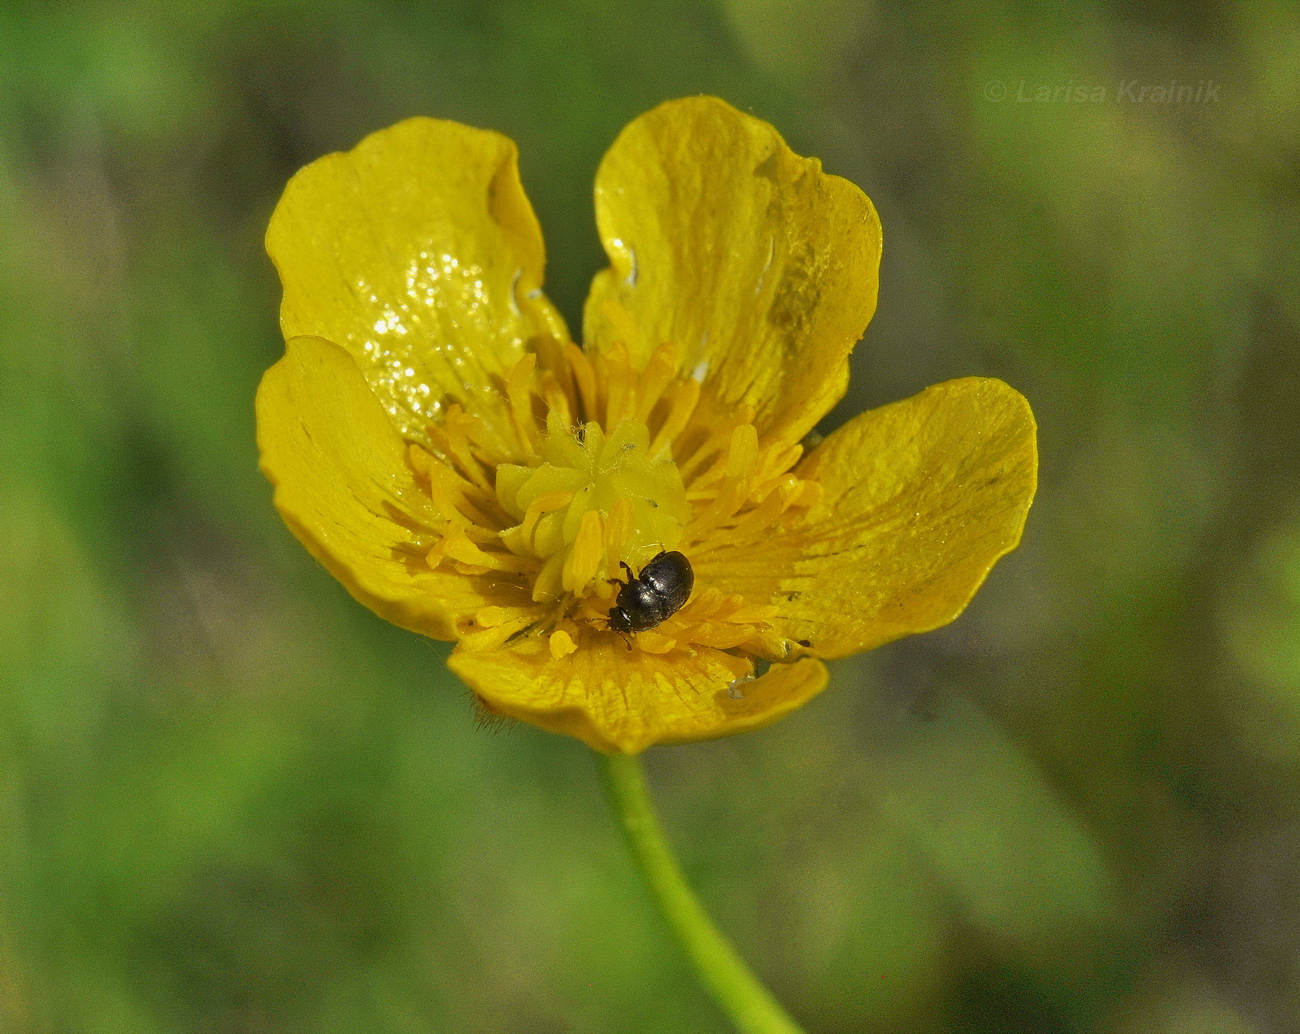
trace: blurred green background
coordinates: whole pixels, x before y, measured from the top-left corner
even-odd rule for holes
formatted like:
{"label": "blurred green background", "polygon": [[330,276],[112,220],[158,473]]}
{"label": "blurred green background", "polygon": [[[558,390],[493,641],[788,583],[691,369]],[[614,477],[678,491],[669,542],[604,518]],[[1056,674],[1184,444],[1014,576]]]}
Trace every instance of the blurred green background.
{"label": "blurred green background", "polygon": [[[597,160],[624,122],[666,97],[712,92],[775,123],[794,147],[868,190],[886,228],[880,309],[855,357],[852,392],[827,423],[958,375],[999,375],[1030,397],[1041,423],[1042,481],[1024,540],[954,625],[838,665],[827,693],[774,728],[732,740],[649,752],[654,792],[690,877],[723,927],[809,1032],[1244,1034],[1300,1030],[1300,16],[1292,5],[1238,2],[876,6],[837,0],[601,3],[212,2],[198,6],[106,1],[0,8],[0,1031],[33,1032],[723,1032],[727,1025],[691,980],[613,830],[587,748],[524,726],[493,734],[476,727],[467,693],[444,669],[445,648],[390,627],[353,602],[288,534],[256,469],[252,401],[260,373],[279,357],[278,285],[260,240],[279,191],[298,166],[408,115],[429,114],[502,130],[520,143],[523,178],[548,236],[550,292],[576,328],[588,279],[602,263],[589,196]],[[1200,98],[1168,103],[1140,91],[1173,83]]]}

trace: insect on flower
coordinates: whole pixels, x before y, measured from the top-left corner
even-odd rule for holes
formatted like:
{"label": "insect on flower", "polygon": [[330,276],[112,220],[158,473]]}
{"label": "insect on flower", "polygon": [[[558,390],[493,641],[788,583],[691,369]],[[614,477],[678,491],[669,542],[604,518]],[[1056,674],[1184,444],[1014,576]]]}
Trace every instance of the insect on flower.
{"label": "insect on flower", "polygon": [[609,610],[609,627],[616,632],[627,633],[652,629],[682,608],[690,597],[694,583],[694,574],[688,559],[679,551],[662,551],[654,557],[634,576],[631,567],[624,561],[621,566],[627,571],[628,579],[621,587],[616,600],[616,606]]}
{"label": "insect on flower", "polygon": [[280,313],[287,354],[264,376],[256,404],[261,462],[288,528],[360,601],[399,626],[456,644],[447,662],[490,710],[620,753],[756,729],[799,707],[827,685],[826,661],[939,627],[959,614],[999,557],[1017,545],[1036,482],[1036,427],[1026,399],[994,378],[963,377],[853,418],[815,444],[806,437],[847,390],[850,354],[875,310],[882,237],[877,211],[861,189],[790,150],[774,127],[709,96],[668,101],[632,121],[616,138],[596,173],[596,222],[609,264],[594,277],[577,336],[545,295],[542,231],[519,179],[515,145],[499,134],[443,120],[411,118],[306,167],[290,181],[269,225],[266,242],[285,289]]}

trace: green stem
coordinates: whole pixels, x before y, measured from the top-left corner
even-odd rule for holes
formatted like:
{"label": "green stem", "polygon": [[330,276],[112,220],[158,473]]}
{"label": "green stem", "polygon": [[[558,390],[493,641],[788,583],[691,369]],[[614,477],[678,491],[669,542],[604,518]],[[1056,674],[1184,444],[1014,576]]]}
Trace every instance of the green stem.
{"label": "green stem", "polygon": [[689,887],[666,840],[653,808],[640,764],[636,757],[620,754],[601,755],[610,799],[630,846],[663,913],[705,987],[742,1034],[803,1034],[802,1029],[792,1020],[766,988],[757,979],[708,916]]}

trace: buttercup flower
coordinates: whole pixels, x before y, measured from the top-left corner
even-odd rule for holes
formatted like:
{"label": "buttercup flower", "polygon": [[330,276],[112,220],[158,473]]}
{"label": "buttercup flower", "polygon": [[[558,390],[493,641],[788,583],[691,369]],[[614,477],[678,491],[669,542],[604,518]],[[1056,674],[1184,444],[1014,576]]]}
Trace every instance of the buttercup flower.
{"label": "buttercup flower", "polygon": [[[356,598],[393,623],[456,645],[448,663],[491,710],[581,738],[598,750],[636,753],[651,744],[713,737],[761,726],[803,704],[827,683],[824,661],[942,625],[959,614],[996,560],[1017,545],[1036,482],[1035,424],[1025,399],[998,380],[967,377],[859,416],[812,448],[804,440],[846,388],[849,354],[874,312],[882,232],[873,205],[857,187],[790,151],[773,127],[710,97],[669,101],[627,125],[603,160],[596,178],[597,224],[611,265],[595,277],[585,309],[582,348],[541,291],[544,258],[540,228],[518,178],[515,145],[498,133],[418,117],[310,164],[292,179],[271,220],[266,243],[285,287],[281,315],[287,353],[264,377],[256,401],[261,462],[287,526]],[[694,590],[685,605],[652,628],[621,635],[609,626],[620,584],[663,551],[680,551],[694,570]]]}

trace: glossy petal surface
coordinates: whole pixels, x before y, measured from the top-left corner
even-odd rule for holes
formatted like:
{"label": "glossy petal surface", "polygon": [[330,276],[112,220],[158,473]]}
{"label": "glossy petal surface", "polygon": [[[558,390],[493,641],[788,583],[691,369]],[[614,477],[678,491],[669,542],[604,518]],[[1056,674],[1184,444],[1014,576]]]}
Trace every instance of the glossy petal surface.
{"label": "glossy petal surface", "polygon": [[308,334],[335,342],[351,354],[399,429],[413,439],[454,400],[485,421],[503,450],[516,451],[514,432],[497,398],[504,376],[538,335],[568,337],[559,318],[540,292],[545,257],[539,225],[519,181],[514,143],[500,134],[439,120],[416,117],[371,135],[350,152],[327,155],[303,169],[290,181],[268,227],[267,246],[285,288],[280,318],[285,338]]}
{"label": "glossy petal surface", "polygon": [[473,613],[485,605],[518,601],[512,589],[493,590],[486,582],[445,569],[431,570],[423,558],[433,541],[431,529],[439,520],[425,489],[419,485],[407,463],[404,442],[349,355],[332,343],[314,338],[299,338],[290,340],[285,356],[264,375],[257,397],[258,440],[262,470],[275,487],[274,503],[297,538],[357,599],[389,621],[439,639],[456,639]]}
{"label": "glossy petal surface", "polygon": [[663,341],[675,345],[680,369],[701,376],[723,407],[752,404],[762,437],[798,440],[843,395],[847,382],[847,356],[866,328],[876,303],[881,237],[879,219],[867,196],[849,181],[823,173],[819,160],[794,155],[772,126],[710,96],[668,101],[627,125],[602,161],[596,180],[597,225],[612,266],[595,277],[585,311],[584,332],[589,347],[605,348],[622,339],[642,362]]}
{"label": "glossy petal surface", "polygon": [[797,467],[798,476],[817,480],[826,494],[822,503],[798,523],[778,527],[764,540],[723,543],[695,562],[697,573],[751,600],[769,599],[781,609],[775,627],[790,640],[807,640],[820,656],[835,657],[870,649],[908,634],[931,630],[957,617],[998,559],[1018,544],[1036,484],[1036,427],[1026,400],[1000,380],[969,378],[939,384],[911,398],[861,414],[830,436]]}
{"label": "glossy petal surface", "polygon": [[812,658],[773,666],[761,677],[750,679],[752,663],[715,649],[659,655],[628,649],[616,638],[557,659],[538,641],[491,652],[455,650],[448,663],[495,711],[583,740],[595,749],[635,754],[653,744],[691,741],[721,736],[761,727],[803,704],[826,686],[826,666]]}

